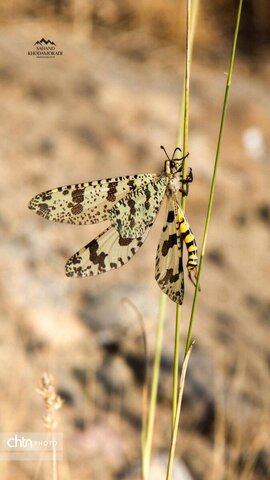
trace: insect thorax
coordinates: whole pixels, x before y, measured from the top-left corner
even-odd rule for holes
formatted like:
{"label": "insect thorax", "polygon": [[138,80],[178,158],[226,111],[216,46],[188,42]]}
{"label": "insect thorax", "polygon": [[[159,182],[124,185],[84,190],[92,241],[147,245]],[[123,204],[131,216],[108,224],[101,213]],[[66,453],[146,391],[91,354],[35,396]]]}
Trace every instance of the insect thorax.
{"label": "insect thorax", "polygon": [[180,190],[182,185],[181,180],[181,178],[179,174],[175,175],[171,175],[169,179],[166,192],[167,196],[173,195],[177,194]]}
{"label": "insect thorax", "polygon": [[164,164],[164,174],[168,179],[166,194],[169,196],[172,194],[175,194],[180,191],[180,190],[182,186],[182,176],[183,178],[182,169],[182,161],[176,160],[166,160]]}

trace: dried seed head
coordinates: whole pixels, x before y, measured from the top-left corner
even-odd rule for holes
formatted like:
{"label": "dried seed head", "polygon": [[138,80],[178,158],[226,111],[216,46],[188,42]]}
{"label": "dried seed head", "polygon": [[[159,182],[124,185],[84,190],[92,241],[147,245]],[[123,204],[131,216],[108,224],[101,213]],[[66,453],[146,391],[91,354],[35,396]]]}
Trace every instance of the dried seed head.
{"label": "dried seed head", "polygon": [[48,430],[53,431],[56,429],[57,425],[56,414],[55,412],[61,408],[63,401],[59,395],[56,392],[53,376],[44,371],[41,379],[40,386],[37,391],[43,398],[44,405],[45,409],[45,414],[42,418],[45,426]]}

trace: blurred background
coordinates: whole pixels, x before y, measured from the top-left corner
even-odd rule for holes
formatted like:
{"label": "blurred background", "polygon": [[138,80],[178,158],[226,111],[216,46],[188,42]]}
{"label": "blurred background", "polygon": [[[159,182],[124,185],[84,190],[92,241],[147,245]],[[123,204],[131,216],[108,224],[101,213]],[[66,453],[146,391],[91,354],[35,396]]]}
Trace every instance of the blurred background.
{"label": "blurred background", "polygon": [[[44,371],[51,372],[64,403],[58,414],[58,431],[64,432],[64,461],[59,464],[59,479],[139,479],[142,383],[145,364],[140,317],[147,337],[147,354],[150,367],[152,362],[160,291],[154,280],[154,265],[157,242],[164,219],[164,206],[144,246],[125,267],[96,278],[78,279],[65,278],[64,262],[76,251],[102,231],[107,225],[77,226],[49,223],[26,208],[30,198],[40,192],[57,186],[126,174],[162,171],[164,156],[159,147],[162,143],[170,153],[174,150],[184,62],[185,1],[113,0],[14,0],[0,3],[0,42],[1,234],[0,413],[1,431],[44,431],[42,399],[35,390]],[[174,480],[256,480],[269,478],[270,469],[269,444],[269,349],[270,201],[269,181],[270,115],[269,78],[270,8],[267,0],[245,0],[243,9],[236,63],[223,141],[220,167],[194,331],[195,343],[187,377]],[[194,174],[187,206],[187,215],[200,247],[214,159],[237,5],[233,0],[201,0],[192,67],[190,110],[189,158]],[[163,478],[170,438],[170,417],[175,306],[168,300],[154,447],[153,479]],[[51,479],[50,465],[27,462],[0,462],[1,480]],[[63,54],[50,59],[27,55],[42,38],[53,41]],[[181,347],[183,351],[194,286],[187,281],[182,318]]]}

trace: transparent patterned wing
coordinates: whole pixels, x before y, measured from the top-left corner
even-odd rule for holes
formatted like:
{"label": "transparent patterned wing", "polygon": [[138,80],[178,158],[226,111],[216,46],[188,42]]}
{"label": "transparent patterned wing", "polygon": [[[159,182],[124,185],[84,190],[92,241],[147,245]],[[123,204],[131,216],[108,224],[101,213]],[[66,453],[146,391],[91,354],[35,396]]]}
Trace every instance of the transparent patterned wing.
{"label": "transparent patterned wing", "polygon": [[67,223],[81,225],[97,223],[108,219],[108,213],[112,206],[127,194],[145,185],[159,176],[155,174],[139,174],[93,181],[92,182],[70,185],[53,189],[39,194],[32,198],[28,207],[39,215],[49,220],[63,223]]}
{"label": "transparent patterned wing", "polygon": [[149,225],[153,223],[163,200],[168,182],[168,178],[162,175],[155,179],[151,180],[145,185],[127,195],[115,204],[110,211],[109,214],[112,225],[117,229],[122,237],[127,238],[138,238],[142,236]]}
{"label": "transparent patterned wing", "polygon": [[81,277],[97,275],[120,267],[127,263],[132,258],[142,245],[146,238],[152,225],[149,225],[143,236],[136,239],[121,237],[118,231],[114,228],[110,227],[71,257],[65,265],[66,275],[70,277]]}
{"label": "transparent patterned wing", "polygon": [[157,251],[155,277],[158,284],[162,291],[173,301],[181,305],[183,301],[184,293],[184,281],[182,259],[182,244],[178,219],[176,203],[171,196],[168,200],[167,209],[167,218],[162,231]]}

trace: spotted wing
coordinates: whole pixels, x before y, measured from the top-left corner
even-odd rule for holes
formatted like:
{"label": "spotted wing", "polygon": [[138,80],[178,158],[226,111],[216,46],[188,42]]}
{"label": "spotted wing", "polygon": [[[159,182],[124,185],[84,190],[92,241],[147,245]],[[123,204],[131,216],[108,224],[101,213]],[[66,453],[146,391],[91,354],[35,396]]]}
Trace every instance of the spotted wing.
{"label": "spotted wing", "polygon": [[110,219],[112,224],[119,232],[122,237],[127,238],[138,238],[142,236],[149,225],[153,223],[161,205],[162,200],[164,196],[168,182],[168,178],[162,174],[157,179],[153,179],[145,185],[130,193],[116,203],[109,212]]}
{"label": "spotted wing", "polygon": [[115,228],[111,227],[107,229],[96,238],[76,253],[67,261],[65,269],[66,271],[66,275],[70,277],[79,277],[92,276],[118,268],[127,263],[132,258],[142,245],[146,238],[152,225],[150,225],[142,237],[135,239],[121,237],[119,233]]}
{"label": "spotted wing", "polygon": [[155,174],[139,174],[100,180],[84,183],[60,187],[41,193],[32,198],[28,207],[39,215],[49,220],[63,223],[67,223],[80,225],[97,223],[108,219],[108,212],[113,205],[120,199],[129,193],[138,189],[159,176]]}
{"label": "spotted wing", "polygon": [[173,198],[169,198],[167,210],[167,219],[162,231],[157,251],[156,260],[156,266],[155,277],[158,284],[162,291],[173,301],[181,305],[183,301],[184,293],[184,283],[182,259],[182,246],[177,211],[177,207]]}

